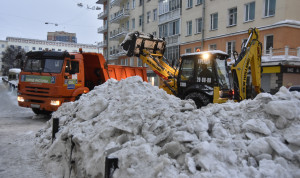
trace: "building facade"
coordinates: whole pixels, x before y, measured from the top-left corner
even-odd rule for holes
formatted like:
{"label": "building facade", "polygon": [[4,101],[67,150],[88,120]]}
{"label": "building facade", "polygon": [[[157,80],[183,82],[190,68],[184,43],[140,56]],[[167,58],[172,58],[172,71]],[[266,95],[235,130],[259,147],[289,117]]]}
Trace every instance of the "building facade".
{"label": "building facade", "polygon": [[47,35],[47,40],[50,41],[59,41],[64,42],[77,43],[77,40],[76,33],[70,33],[62,31],[58,31],[54,32],[48,32]]}
{"label": "building facade", "polygon": [[[300,7],[300,0],[226,0],[135,0],[98,0],[97,3],[104,5],[105,16],[99,14],[99,19],[103,19],[104,23],[98,32],[104,34],[104,53],[107,51],[108,58],[112,63],[124,65],[139,65],[139,60],[135,58],[132,64],[119,47],[127,32],[131,32],[136,30],[156,35],[156,37],[165,37],[167,44],[165,55],[166,59],[176,62],[181,54],[194,52],[198,49],[202,50],[210,50],[217,49],[227,52],[232,59],[234,51],[240,52],[242,43],[248,38],[248,29],[256,27],[260,32],[260,37],[259,41],[263,43],[263,67],[274,67],[264,71],[262,80],[266,81],[270,78],[274,79],[275,84],[270,83],[263,87],[269,92],[273,92],[270,90],[278,90],[279,87],[287,83],[300,84],[300,82],[288,82],[284,73],[281,77],[278,73],[278,65],[282,66],[293,60],[292,65],[297,65],[298,60],[300,60],[300,16],[297,8]],[[282,68],[281,73],[287,69]],[[276,66],[272,61],[277,61]],[[278,56],[281,56],[278,64]],[[149,70],[149,76],[153,75]]]}
{"label": "building facade", "polygon": [[63,51],[74,52],[78,52],[80,47],[85,52],[91,52],[102,53],[102,49],[100,49],[98,45],[85,44],[54,41],[41,40],[24,38],[11,37],[7,37],[6,40],[0,40],[0,72],[2,68],[2,54],[6,49],[7,47],[16,48],[21,48],[25,50],[25,52],[34,51],[44,51],[42,50],[49,51]]}

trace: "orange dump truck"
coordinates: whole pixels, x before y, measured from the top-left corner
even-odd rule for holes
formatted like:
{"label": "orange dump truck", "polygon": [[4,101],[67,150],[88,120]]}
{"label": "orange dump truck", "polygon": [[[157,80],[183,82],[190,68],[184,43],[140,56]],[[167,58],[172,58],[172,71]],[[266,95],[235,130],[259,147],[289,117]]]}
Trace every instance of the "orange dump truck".
{"label": "orange dump truck", "polygon": [[111,78],[119,80],[138,75],[145,81],[147,81],[146,68],[125,66],[111,65],[107,64],[102,54],[96,53],[74,53],[47,51],[38,51],[34,52],[28,52],[26,55],[26,59],[19,77],[18,94],[18,102],[19,106],[31,108],[35,114],[49,114],[54,111],[56,111],[63,102],[75,101],[77,99],[83,94],[88,92],[96,86],[101,84]]}

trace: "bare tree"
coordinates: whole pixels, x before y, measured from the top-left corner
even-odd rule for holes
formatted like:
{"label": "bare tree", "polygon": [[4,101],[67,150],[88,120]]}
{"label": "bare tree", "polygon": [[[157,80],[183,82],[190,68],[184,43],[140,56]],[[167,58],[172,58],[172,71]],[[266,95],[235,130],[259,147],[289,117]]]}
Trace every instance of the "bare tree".
{"label": "bare tree", "polygon": [[25,59],[25,53],[24,49],[20,48],[7,47],[5,51],[1,54],[3,54],[2,61],[2,74],[4,75],[8,75],[8,72],[10,68],[21,68],[21,61],[24,61]]}

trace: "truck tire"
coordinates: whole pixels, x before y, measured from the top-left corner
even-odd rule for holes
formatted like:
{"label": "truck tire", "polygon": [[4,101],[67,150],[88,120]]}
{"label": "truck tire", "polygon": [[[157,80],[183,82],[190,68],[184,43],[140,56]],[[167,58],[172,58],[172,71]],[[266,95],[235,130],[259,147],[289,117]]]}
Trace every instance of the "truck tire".
{"label": "truck tire", "polygon": [[195,103],[198,109],[199,108],[200,108],[209,104],[210,102],[209,98],[205,95],[201,93],[197,92],[191,92],[193,93],[189,93],[185,98],[186,100],[188,99],[192,99]]}
{"label": "truck tire", "polygon": [[46,115],[51,115],[52,113],[52,111],[49,111],[41,110],[37,108],[32,108],[32,111],[37,115],[41,114]]}

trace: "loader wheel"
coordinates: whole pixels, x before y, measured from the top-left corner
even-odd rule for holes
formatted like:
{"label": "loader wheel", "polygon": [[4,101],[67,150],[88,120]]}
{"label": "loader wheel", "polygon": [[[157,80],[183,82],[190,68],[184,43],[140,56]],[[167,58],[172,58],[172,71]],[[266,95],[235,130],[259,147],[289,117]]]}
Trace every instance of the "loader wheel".
{"label": "loader wheel", "polygon": [[186,100],[188,99],[192,99],[195,103],[198,109],[199,108],[200,108],[209,104],[210,102],[209,98],[205,95],[201,93],[197,92],[191,92],[193,93],[189,93],[185,98]]}
{"label": "loader wheel", "polygon": [[41,114],[46,115],[51,115],[52,113],[52,111],[49,111],[41,110],[37,108],[32,108],[32,111],[37,115]]}

